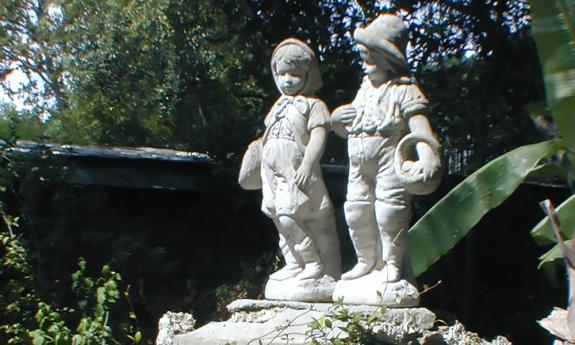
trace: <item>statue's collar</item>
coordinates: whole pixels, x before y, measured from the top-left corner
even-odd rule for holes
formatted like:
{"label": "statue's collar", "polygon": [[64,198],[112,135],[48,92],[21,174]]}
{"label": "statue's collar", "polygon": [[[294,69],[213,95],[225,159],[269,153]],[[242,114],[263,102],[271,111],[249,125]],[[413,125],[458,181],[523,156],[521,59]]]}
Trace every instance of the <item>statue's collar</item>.
{"label": "statue's collar", "polygon": [[410,84],[414,82],[412,78],[408,76],[401,76],[393,78],[387,81],[376,87],[366,75],[365,77],[367,81],[370,86],[371,87],[375,89],[385,89],[392,85],[395,85]]}

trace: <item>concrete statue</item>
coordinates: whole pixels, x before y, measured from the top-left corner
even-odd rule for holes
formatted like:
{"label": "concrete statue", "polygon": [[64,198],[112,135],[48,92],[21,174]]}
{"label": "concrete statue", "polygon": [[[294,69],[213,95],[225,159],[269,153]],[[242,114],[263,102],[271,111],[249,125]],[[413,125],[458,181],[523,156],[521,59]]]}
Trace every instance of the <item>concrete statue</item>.
{"label": "concrete statue", "polygon": [[279,245],[285,261],[285,266],[270,276],[266,286],[265,297],[269,299],[304,301],[331,301],[335,281],[340,277],[340,252],[332,205],[323,180],[320,163],[330,126],[330,113],[326,105],[313,94],[322,86],[318,62],[314,53],[304,42],[291,38],[280,43],[273,52],[271,65],[274,81],[281,94],[265,118],[265,134],[249,146],[242,163],[239,180],[241,187],[248,189],[263,189],[262,212],[273,220],[279,234]]}
{"label": "concrete statue", "polygon": [[428,194],[438,186],[441,173],[439,146],[426,115],[428,101],[409,75],[410,68],[406,60],[406,48],[408,41],[408,32],[402,20],[395,15],[385,14],[380,16],[367,26],[356,29],[353,36],[362,61],[362,67],[365,75],[361,86],[352,102],[336,109],[331,118],[333,129],[338,135],[347,139],[349,162],[348,188],[344,208],[346,221],[357,256],[357,264],[349,271],[343,274],[334,291],[334,300],[343,298],[344,303],[357,304],[386,304],[404,306],[417,305],[419,297],[417,290],[411,283],[412,276],[407,258],[407,232],[411,218],[411,200],[413,194]]}
{"label": "concrete statue", "polygon": [[[227,306],[232,315],[228,321],[210,323],[195,331],[173,336],[172,327],[162,333],[164,323],[160,322],[160,330],[166,341],[175,345],[267,342],[277,344],[306,344],[324,341],[326,333],[344,343],[350,339],[342,320],[334,320],[327,333],[313,331],[310,323],[322,318],[331,319],[335,304],[320,302],[343,301],[347,313],[373,318],[375,337],[384,343],[401,344],[415,340],[425,344],[446,343],[490,343],[465,330],[459,322],[450,327],[436,327],[435,314],[424,308],[412,308],[420,302],[408,259],[407,233],[412,215],[412,196],[430,194],[438,187],[441,177],[440,147],[427,117],[428,101],[411,76],[406,56],[408,33],[402,20],[395,15],[383,14],[368,25],[355,30],[353,37],[360,55],[365,76],[353,101],[336,109],[331,115],[326,106],[314,93],[323,85],[315,53],[305,43],[292,38],[281,41],[272,54],[271,69],[275,83],[281,94],[265,118],[264,135],[250,144],[243,158],[238,181],[243,189],[261,189],[263,194],[261,209],[275,224],[285,265],[269,277],[265,290],[266,300],[237,300]],[[344,204],[345,218],[357,258],[355,266],[341,275],[340,251],[332,204],[323,181],[320,163],[330,128],[347,140],[349,171],[346,200]],[[510,344],[504,337],[496,337],[492,344]],[[397,308],[382,309],[381,304]]]}

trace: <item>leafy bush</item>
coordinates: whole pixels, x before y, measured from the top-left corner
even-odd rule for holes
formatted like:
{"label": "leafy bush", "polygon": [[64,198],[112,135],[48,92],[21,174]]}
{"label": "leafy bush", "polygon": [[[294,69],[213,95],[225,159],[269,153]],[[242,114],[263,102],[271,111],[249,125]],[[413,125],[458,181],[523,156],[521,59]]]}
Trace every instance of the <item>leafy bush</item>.
{"label": "leafy bush", "polygon": [[[376,327],[380,317],[387,311],[384,305],[376,311],[371,313],[352,312],[343,305],[343,300],[335,301],[334,309],[319,318],[314,320],[308,324],[308,330],[307,335],[313,345],[327,344],[336,345],[342,345],[347,344],[351,345],[356,344],[368,345],[373,344],[379,344],[382,342],[377,337]],[[346,333],[348,337],[342,338],[337,335],[342,331]]]}
{"label": "leafy bush", "polygon": [[[95,278],[86,275],[87,262],[83,259],[79,259],[78,270],[72,274],[72,283],[71,290],[78,302],[76,308],[58,307],[43,300],[36,289],[28,252],[21,234],[14,234],[13,228],[16,223],[5,216],[9,222],[5,222],[9,231],[0,233],[0,240],[4,254],[0,270],[0,278],[6,281],[1,292],[0,307],[6,311],[0,327],[0,339],[9,344],[20,344],[31,343],[35,345],[46,344],[62,345],[67,344],[83,345],[94,344],[113,344],[140,343],[142,339],[141,332],[132,325],[124,325],[116,329],[110,325],[110,309],[121,298],[118,283],[122,280],[119,274],[111,270],[109,266],[103,266],[99,277]],[[135,314],[131,313],[130,317],[135,320]]]}
{"label": "leafy bush", "polygon": [[[0,176],[0,254],[2,258],[0,262],[0,309],[5,310],[0,316],[0,343],[13,344],[116,344],[139,343],[143,340],[133,309],[126,318],[128,322],[123,324],[112,317],[112,307],[120,300],[121,294],[120,286],[121,276],[107,265],[103,266],[98,276],[92,278],[87,272],[87,262],[84,258],[79,259],[78,268],[75,273],[47,274],[41,270],[50,267],[38,265],[38,261],[46,261],[57,255],[57,251],[48,254],[38,253],[38,245],[32,246],[29,239],[39,240],[33,236],[25,236],[25,228],[20,229],[22,218],[10,216],[7,211],[9,204],[12,211],[21,211],[27,218],[29,210],[24,205],[14,206],[13,198],[19,199],[15,190],[30,181],[15,181],[26,177],[19,175],[23,168],[29,172],[40,180],[44,171],[38,167],[36,159],[43,159],[43,153],[28,159],[21,160],[11,154],[9,142],[0,152],[2,163],[2,172]],[[127,290],[124,295],[131,307]],[[71,302],[72,307],[66,305],[63,301]],[[46,280],[51,278],[55,280],[49,284]],[[57,298],[65,295],[69,298]]]}

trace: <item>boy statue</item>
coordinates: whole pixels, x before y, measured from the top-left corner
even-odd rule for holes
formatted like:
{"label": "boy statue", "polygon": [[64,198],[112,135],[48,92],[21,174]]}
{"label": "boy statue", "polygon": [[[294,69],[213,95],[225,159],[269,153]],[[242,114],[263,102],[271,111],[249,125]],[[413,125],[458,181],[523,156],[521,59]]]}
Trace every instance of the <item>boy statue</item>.
{"label": "boy statue", "polygon": [[[441,166],[437,143],[426,115],[427,109],[427,100],[413,80],[409,77],[410,69],[406,60],[407,30],[402,20],[394,15],[384,13],[366,27],[356,29],[353,36],[360,54],[365,77],[352,103],[339,107],[333,112],[331,120],[334,131],[341,137],[347,138],[349,162],[349,174],[347,194],[344,208],[347,225],[359,261],[351,270],[343,274],[335,289],[334,300],[343,298],[344,303],[359,304],[386,304],[408,306],[417,304],[419,296],[415,287],[409,281],[412,277],[406,254],[407,248],[407,232],[411,218],[411,204],[412,194],[427,194],[437,187]],[[401,146],[415,145],[417,160],[408,160],[405,152],[413,151]]]}

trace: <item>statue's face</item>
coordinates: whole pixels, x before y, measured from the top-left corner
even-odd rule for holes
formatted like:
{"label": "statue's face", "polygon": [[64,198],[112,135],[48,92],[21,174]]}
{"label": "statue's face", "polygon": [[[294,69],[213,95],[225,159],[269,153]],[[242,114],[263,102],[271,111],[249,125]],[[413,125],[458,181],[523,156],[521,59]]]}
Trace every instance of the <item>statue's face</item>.
{"label": "statue's face", "polygon": [[362,59],[362,68],[365,73],[374,85],[379,85],[389,80],[393,73],[391,66],[387,63],[385,57],[381,54],[373,50],[372,50],[361,44],[358,45],[359,52]]}
{"label": "statue's face", "polygon": [[280,61],[279,60],[276,66],[276,71],[278,75],[278,85],[280,89],[284,94],[291,95],[295,95],[302,91],[305,85],[305,79],[307,71],[304,67]]}

